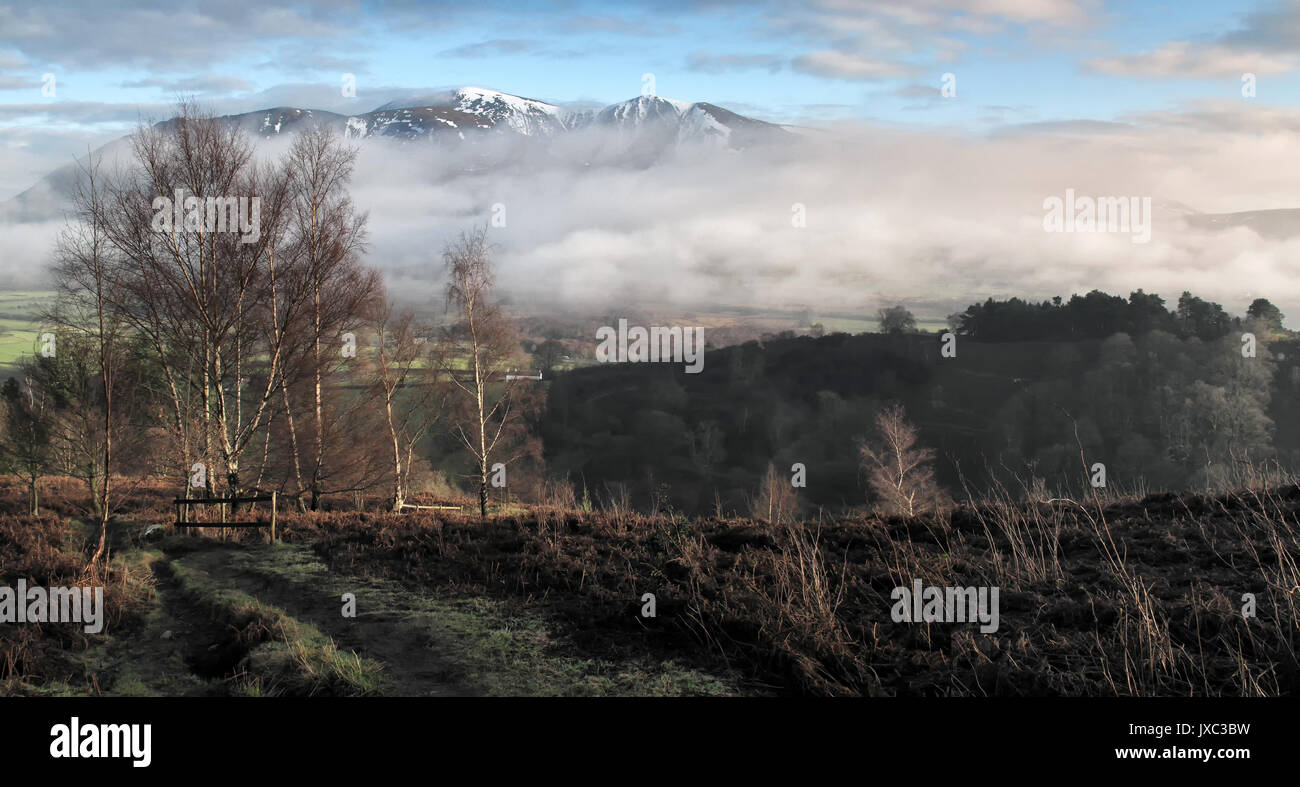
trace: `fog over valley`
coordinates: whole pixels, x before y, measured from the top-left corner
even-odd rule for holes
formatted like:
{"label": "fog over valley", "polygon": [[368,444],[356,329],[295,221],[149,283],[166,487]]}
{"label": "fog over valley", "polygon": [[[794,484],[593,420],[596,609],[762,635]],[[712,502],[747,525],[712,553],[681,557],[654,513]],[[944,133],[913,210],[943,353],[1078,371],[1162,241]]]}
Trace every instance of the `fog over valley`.
{"label": "fog over valley", "polygon": [[[1293,173],[1277,163],[1300,159],[1300,114],[1242,108],[1240,101],[1212,103],[1108,124],[1067,123],[1009,126],[979,135],[882,125],[838,124],[820,128],[772,126],[771,134],[739,149],[718,137],[665,138],[650,124],[631,130],[590,125],[569,133],[528,135],[501,128],[468,140],[429,135],[406,140],[381,135],[351,140],[360,150],[351,191],[358,208],[369,213],[369,263],[383,271],[397,293],[435,292],[440,271],[432,252],[465,225],[488,225],[499,249],[502,291],[530,304],[598,311],[609,302],[769,308],[818,305],[818,310],[871,312],[894,301],[919,304],[935,320],[978,299],[1010,295],[1046,298],[1097,289],[1122,293],[1140,288],[1174,298],[1183,290],[1214,293],[1238,312],[1264,292],[1288,314],[1300,312],[1300,216],[1295,209]],[[60,227],[66,177],[0,203],[3,260],[0,275],[17,286],[40,287],[50,242]],[[1045,201],[1068,192],[1098,198],[1149,196],[1150,241],[1138,244],[1125,232],[1044,233]],[[287,144],[286,134],[262,138],[252,126],[261,153],[272,158]],[[103,151],[110,162],[130,155],[129,145],[116,141]]]}

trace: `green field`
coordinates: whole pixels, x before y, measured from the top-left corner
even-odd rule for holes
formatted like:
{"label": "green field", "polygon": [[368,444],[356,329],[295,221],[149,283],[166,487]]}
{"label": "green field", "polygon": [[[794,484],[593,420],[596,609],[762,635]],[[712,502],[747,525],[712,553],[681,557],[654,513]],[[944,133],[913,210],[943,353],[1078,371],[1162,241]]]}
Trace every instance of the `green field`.
{"label": "green field", "polygon": [[[54,303],[54,291],[0,291],[0,382],[17,373],[17,362],[25,355],[30,355],[38,349],[38,341],[41,331],[40,314]],[[873,316],[856,317],[841,313],[814,316],[812,322],[821,323],[827,333],[842,332],[855,334],[880,330],[878,320]],[[760,310],[748,316],[773,331],[796,328],[785,313],[767,313]],[[949,327],[944,321],[930,317],[919,317],[916,326],[920,331],[941,332]],[[578,367],[594,364],[594,359],[575,358],[558,363],[554,371],[568,371]],[[454,367],[467,370],[469,366],[468,357],[455,361]],[[415,364],[415,368],[427,368],[427,362],[422,360]]]}
{"label": "green field", "polygon": [[16,373],[19,359],[36,351],[40,330],[39,316],[43,310],[51,305],[55,294],[51,291],[9,291],[0,293],[0,379],[6,379]]}

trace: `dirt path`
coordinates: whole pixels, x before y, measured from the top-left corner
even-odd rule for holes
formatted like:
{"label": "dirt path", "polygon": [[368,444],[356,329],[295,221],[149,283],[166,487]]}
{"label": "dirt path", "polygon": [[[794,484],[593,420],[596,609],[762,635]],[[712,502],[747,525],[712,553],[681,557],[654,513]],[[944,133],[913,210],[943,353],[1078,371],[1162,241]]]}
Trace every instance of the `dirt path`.
{"label": "dirt path", "polygon": [[[223,645],[231,639],[222,626],[185,599],[174,580],[167,574],[154,570],[155,601],[144,615],[139,625],[119,635],[95,642],[83,656],[88,691],[93,694],[104,693],[131,696],[220,696],[225,692],[218,673],[209,668],[224,656]],[[153,570],[153,560],[142,564]]]}
{"label": "dirt path", "polygon": [[[218,585],[237,589],[312,625],[331,637],[339,646],[384,664],[385,694],[404,696],[456,696],[474,692],[456,686],[456,672],[437,661],[437,643],[432,640],[430,615],[436,612],[429,601],[392,582],[344,576],[333,573],[306,547],[281,544],[274,548],[213,546],[174,557],[182,565],[202,571]],[[356,617],[343,617],[343,593],[353,593],[356,598]]]}
{"label": "dirt path", "polygon": [[[593,657],[562,634],[541,609],[527,604],[429,588],[410,587],[394,580],[357,576],[331,571],[306,544],[228,545],[212,541],[178,544],[167,550],[168,559],[194,572],[201,572],[213,586],[237,590],[318,629],[340,646],[383,665],[383,694],[402,696],[629,696],[732,695],[741,693],[734,679],[705,672],[646,652],[613,659]],[[343,617],[345,592],[355,596],[355,617]]]}

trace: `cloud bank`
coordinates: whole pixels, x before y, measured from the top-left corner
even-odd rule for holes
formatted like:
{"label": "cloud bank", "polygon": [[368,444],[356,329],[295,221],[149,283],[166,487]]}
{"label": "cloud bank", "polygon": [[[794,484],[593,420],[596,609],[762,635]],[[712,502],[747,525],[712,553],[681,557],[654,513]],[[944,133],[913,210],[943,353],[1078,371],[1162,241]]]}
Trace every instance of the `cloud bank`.
{"label": "cloud bank", "polygon": [[[693,309],[726,306],[871,314],[882,304],[904,302],[935,317],[990,296],[1066,297],[1096,288],[1123,295],[1137,288],[1162,294],[1171,305],[1187,289],[1241,313],[1253,297],[1268,297],[1294,318],[1300,318],[1300,237],[1265,237],[1246,227],[1209,228],[1184,221],[1192,210],[1213,213],[1297,207],[1287,162],[1300,157],[1300,113],[1225,101],[1104,125],[1063,123],[1013,128],[978,137],[929,130],[852,126],[794,135],[789,143],[738,151],[683,147],[648,168],[615,164],[628,139],[596,137],[542,151],[516,142],[467,151],[453,146],[366,143],[359,156],[352,197],[369,215],[369,263],[383,270],[393,293],[440,304],[441,247],[459,232],[486,225],[497,248],[499,287],[517,301],[547,308],[601,311],[664,304]],[[1098,197],[1151,197],[1154,214],[1151,242],[1136,244],[1124,233],[1051,233],[1043,230],[1044,201],[1067,191]],[[57,222],[0,227],[5,276],[39,271]]]}

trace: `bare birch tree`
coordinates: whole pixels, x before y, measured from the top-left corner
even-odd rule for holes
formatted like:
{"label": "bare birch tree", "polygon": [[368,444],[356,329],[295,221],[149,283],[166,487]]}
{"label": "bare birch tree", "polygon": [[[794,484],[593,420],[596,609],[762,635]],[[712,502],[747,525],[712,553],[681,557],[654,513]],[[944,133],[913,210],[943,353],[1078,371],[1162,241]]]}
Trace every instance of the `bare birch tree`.
{"label": "bare birch tree", "polygon": [[114,406],[114,392],[123,349],[122,342],[125,325],[119,306],[122,299],[113,274],[113,250],[106,232],[106,196],[99,160],[91,156],[79,163],[73,217],[57,243],[54,279],[59,298],[51,316],[62,332],[62,349],[55,343],[54,352],[72,353],[73,364],[63,366],[75,376],[65,381],[68,393],[78,393],[76,411],[67,414],[75,426],[60,431],[70,449],[82,458],[83,477],[88,484],[99,533],[92,564],[105,557],[114,465],[114,434],[119,425]]}
{"label": "bare birch tree", "polygon": [[894,515],[911,516],[941,503],[942,494],[936,483],[931,464],[935,455],[933,449],[919,447],[917,431],[906,419],[904,409],[899,405],[893,405],[880,412],[875,419],[879,440],[874,444],[864,439],[858,443],[863,470],[867,473],[869,484],[883,509]]}
{"label": "bare birch tree", "polygon": [[437,353],[435,366],[449,381],[463,406],[455,417],[453,431],[474,457],[481,517],[486,517],[490,468],[518,424],[524,409],[518,380],[507,378],[507,371],[519,362],[522,351],[512,326],[490,297],[494,281],[486,229],[477,229],[448,244],[442,253],[447,272],[446,301],[456,320]]}
{"label": "bare birch tree", "polygon": [[[374,307],[380,281],[374,272],[361,269],[359,256],[364,247],[366,216],[356,214],[346,189],[355,165],[356,149],[344,145],[339,135],[323,125],[298,134],[286,160],[292,179],[292,205],[296,250],[305,266],[311,296],[309,333],[313,450],[308,487],[311,509],[316,510],[326,489],[328,443],[335,435],[336,420],[328,421],[324,384],[331,373],[341,365],[342,334],[359,328],[357,316]],[[286,407],[288,417],[292,419],[292,407]],[[301,467],[300,456],[294,462]]]}
{"label": "bare birch tree", "polygon": [[427,346],[417,334],[414,317],[409,311],[396,313],[391,303],[382,308],[375,323],[375,353],[373,379],[371,386],[372,398],[382,406],[392,449],[392,483],[391,510],[399,514],[409,494],[414,447],[440,418],[447,394],[445,382],[427,366],[421,368],[422,362],[427,361]]}

